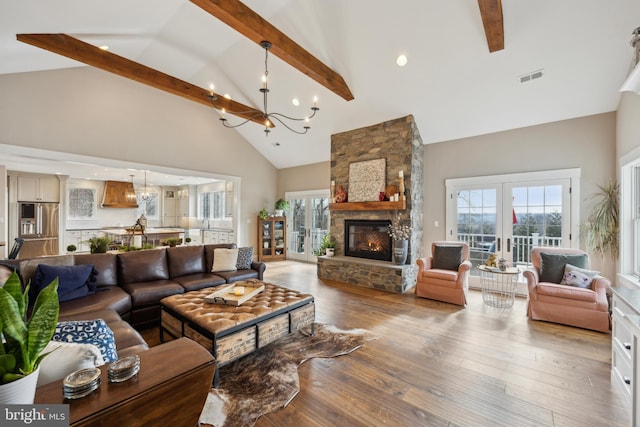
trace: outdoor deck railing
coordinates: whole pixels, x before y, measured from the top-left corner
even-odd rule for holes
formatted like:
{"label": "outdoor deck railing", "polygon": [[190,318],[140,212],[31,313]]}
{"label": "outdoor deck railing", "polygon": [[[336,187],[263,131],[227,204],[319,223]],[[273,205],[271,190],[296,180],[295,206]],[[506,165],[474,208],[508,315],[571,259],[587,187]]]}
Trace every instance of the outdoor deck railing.
{"label": "outdoor deck railing", "polygon": [[[540,236],[535,233],[531,236],[512,236],[512,251],[513,257],[512,261],[514,265],[530,265],[530,253],[532,248],[538,246],[561,247],[562,237],[554,237]],[[496,239],[496,235],[462,233],[458,235],[458,240],[462,241],[468,244],[470,248],[470,259],[474,266],[481,264],[485,261],[491,252],[495,252],[495,248],[494,243]]]}

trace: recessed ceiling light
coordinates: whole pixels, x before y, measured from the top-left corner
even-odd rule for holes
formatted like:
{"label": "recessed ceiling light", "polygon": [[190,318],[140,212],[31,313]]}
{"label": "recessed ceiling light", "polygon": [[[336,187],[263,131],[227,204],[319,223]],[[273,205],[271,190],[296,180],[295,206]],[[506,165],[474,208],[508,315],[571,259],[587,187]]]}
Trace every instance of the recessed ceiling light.
{"label": "recessed ceiling light", "polygon": [[102,50],[108,51],[109,50],[109,46],[107,45],[102,45],[98,47]]}
{"label": "recessed ceiling light", "polygon": [[231,99],[231,96],[227,93],[226,93],[222,96],[227,99]]}
{"label": "recessed ceiling light", "polygon": [[403,54],[402,54],[398,56],[396,60],[396,64],[401,67],[405,66],[407,64],[408,60],[407,56]]}
{"label": "recessed ceiling light", "polygon": [[293,98],[292,100],[292,104],[295,106],[299,106],[300,103],[299,102],[298,98]]}

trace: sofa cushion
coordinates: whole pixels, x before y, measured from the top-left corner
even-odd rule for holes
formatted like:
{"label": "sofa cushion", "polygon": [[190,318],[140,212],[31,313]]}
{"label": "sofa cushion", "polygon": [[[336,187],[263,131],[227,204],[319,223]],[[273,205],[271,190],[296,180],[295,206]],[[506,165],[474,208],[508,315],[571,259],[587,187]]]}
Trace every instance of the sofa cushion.
{"label": "sofa cushion", "polygon": [[58,322],[53,336],[53,340],[61,342],[92,344],[99,348],[105,363],[113,362],[118,358],[115,341],[114,334],[103,319],[95,319],[91,320],[67,321]]}
{"label": "sofa cushion", "polygon": [[31,301],[35,303],[35,296],[45,287],[58,277],[58,296],[60,302],[68,301],[86,296],[95,293],[96,288],[95,281],[95,270],[93,265],[54,266],[42,264],[36,268],[35,276],[31,289],[33,297]]}
{"label": "sofa cushion", "polygon": [[211,272],[217,273],[215,272],[234,271],[238,269],[236,267],[238,255],[238,248],[228,249],[219,248],[214,250],[214,259],[213,264]]}
{"label": "sofa cushion", "polygon": [[252,279],[259,279],[259,275],[257,271],[252,269],[246,270],[238,270],[218,272],[215,274],[224,278],[227,283],[232,283],[243,280]]}
{"label": "sofa cushion", "polygon": [[564,271],[566,264],[571,264],[580,268],[587,268],[588,260],[588,256],[585,254],[560,254],[540,252],[540,282],[546,282],[560,284],[564,275]]}
{"label": "sofa cushion", "polygon": [[563,278],[560,284],[562,285],[577,286],[575,287],[586,288],[591,289],[591,284],[594,278],[601,273],[598,271],[592,271],[574,266],[570,264],[566,264]]}
{"label": "sofa cushion", "polygon": [[590,289],[580,288],[572,286],[567,286],[545,282],[540,282],[536,287],[536,291],[539,296],[545,296],[557,298],[563,298],[562,304],[568,304],[569,300],[573,300],[593,303],[597,302],[597,293]]}
{"label": "sofa cushion", "polygon": [[242,247],[238,249],[238,254],[236,266],[237,270],[243,270],[250,269],[252,261],[253,255],[253,247]]}
{"label": "sofa cushion", "polygon": [[78,254],[74,255],[74,261],[75,265],[92,264],[97,272],[95,284],[99,287],[108,286],[118,286],[117,267],[117,257],[115,253],[96,253],[94,254]]}
{"label": "sofa cushion", "polygon": [[93,344],[69,343],[54,341],[50,341],[42,352],[43,354],[50,353],[41,361],[37,384],[38,387],[63,378],[73,372],[81,369],[99,366],[105,363],[102,355],[99,349]]}
{"label": "sofa cushion", "polygon": [[169,279],[169,273],[166,253],[166,249],[160,249],[144,250],[121,253],[117,255],[118,263],[118,276],[120,284],[125,284],[158,280]]}
{"label": "sofa cushion", "polygon": [[91,312],[108,309],[113,310],[121,315],[125,315],[131,310],[132,306],[131,296],[121,288],[117,286],[108,286],[104,288],[98,288],[94,294],[78,299],[67,301],[60,303],[60,309],[61,317],[63,314],[74,315],[78,313]]}
{"label": "sofa cushion", "polygon": [[166,296],[177,294],[184,293],[184,288],[176,282],[171,280],[153,280],[144,282],[128,283],[123,285],[123,289],[131,296],[132,304],[133,309],[140,307],[151,305],[159,305],[160,300]]}
{"label": "sofa cushion", "polygon": [[193,291],[205,288],[218,286],[226,283],[226,279],[217,274],[209,273],[196,273],[198,274],[193,274],[176,277],[171,279],[178,283],[184,288],[186,292]]}
{"label": "sofa cushion", "polygon": [[432,264],[432,269],[441,269],[457,271],[462,261],[462,246],[458,245],[435,245]]}
{"label": "sofa cushion", "polygon": [[166,249],[168,259],[169,273],[171,278],[187,275],[205,272],[205,267],[204,248],[201,246],[185,246],[183,247],[174,247]]}

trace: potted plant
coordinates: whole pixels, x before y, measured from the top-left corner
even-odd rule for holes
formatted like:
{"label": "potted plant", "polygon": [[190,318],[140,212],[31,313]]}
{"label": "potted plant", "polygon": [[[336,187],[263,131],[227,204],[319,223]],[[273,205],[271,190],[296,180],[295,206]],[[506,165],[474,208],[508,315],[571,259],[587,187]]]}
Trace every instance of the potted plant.
{"label": "potted plant", "polygon": [[275,216],[279,217],[284,215],[284,211],[288,209],[289,209],[289,203],[285,200],[281,198],[275,202]]}
{"label": "potted plant", "polygon": [[600,190],[592,195],[591,198],[596,200],[586,223],[581,226],[582,232],[586,239],[586,246],[591,250],[603,257],[609,252],[614,259],[617,259],[619,252],[619,184],[614,181],[604,186],[598,186]]}
{"label": "potted plant", "polygon": [[170,247],[174,247],[181,243],[182,241],[182,239],[176,237],[173,237],[165,239],[164,244],[168,245]]}
{"label": "potted plant", "polygon": [[0,289],[0,330],[4,338],[0,343],[0,403],[7,404],[32,404],[34,399],[40,363],[47,354],[41,354],[53,336],[57,324],[59,313],[59,304],[57,292],[58,280],[56,279],[38,293],[29,319],[27,319],[28,305],[29,285],[25,286],[24,293],[19,278],[15,270]]}
{"label": "potted plant", "polygon": [[329,257],[334,256],[335,254],[336,242],[329,233],[322,237],[320,246],[315,253],[316,256],[325,255]]}
{"label": "potted plant", "polygon": [[192,240],[190,237],[186,237],[185,240],[185,244],[187,244],[188,245]]}
{"label": "potted plant", "polygon": [[94,236],[87,240],[88,245],[89,244],[91,253],[106,253],[111,242],[111,238],[104,236]]}
{"label": "potted plant", "polygon": [[69,245],[68,245],[66,249],[68,251],[66,252],[72,253],[76,251],[77,249],[77,247],[75,245],[71,244]]}
{"label": "potted plant", "polygon": [[268,215],[268,211],[264,208],[258,213],[259,218],[263,220],[267,218],[269,214]]}

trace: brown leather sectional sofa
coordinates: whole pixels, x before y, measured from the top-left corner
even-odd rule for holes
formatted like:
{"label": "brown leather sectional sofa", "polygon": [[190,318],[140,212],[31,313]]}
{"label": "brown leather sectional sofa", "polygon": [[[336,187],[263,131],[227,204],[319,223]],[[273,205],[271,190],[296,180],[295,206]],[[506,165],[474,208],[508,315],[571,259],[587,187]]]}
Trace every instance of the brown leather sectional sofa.
{"label": "brown leather sectional sofa", "polygon": [[158,324],[160,319],[160,300],[167,296],[252,278],[262,279],[266,267],[264,263],[252,262],[250,269],[224,272],[211,273],[215,248],[233,248],[236,244],[212,244],[206,245],[185,246],[119,253],[93,254],[70,254],[30,259],[21,259],[3,262],[5,270],[4,274],[0,273],[0,278],[13,269],[17,270],[24,284],[33,280],[37,266],[43,264],[62,266],[66,265],[93,264],[97,272],[96,279],[97,292],[74,300],[62,302],[60,306],[60,317],[66,319],[91,316],[100,310],[111,309],[118,313],[123,320],[127,321],[138,329]]}

